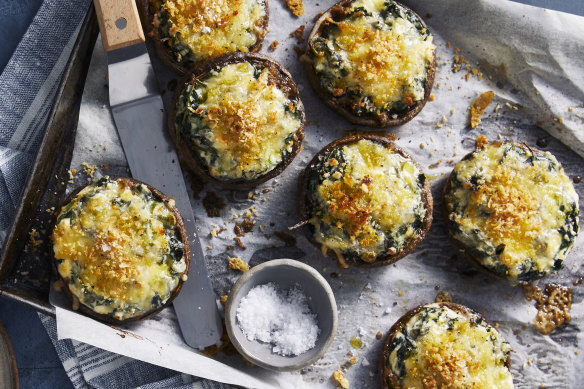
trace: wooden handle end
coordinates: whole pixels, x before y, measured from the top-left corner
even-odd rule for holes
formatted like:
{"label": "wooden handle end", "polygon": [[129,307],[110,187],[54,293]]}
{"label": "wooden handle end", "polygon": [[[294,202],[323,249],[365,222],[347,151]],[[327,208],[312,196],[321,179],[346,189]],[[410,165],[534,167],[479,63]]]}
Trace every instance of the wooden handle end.
{"label": "wooden handle end", "polygon": [[103,45],[106,51],[110,51],[132,45],[138,43],[145,42],[144,34],[140,22],[136,5],[133,0],[94,0],[100,30],[102,37]]}

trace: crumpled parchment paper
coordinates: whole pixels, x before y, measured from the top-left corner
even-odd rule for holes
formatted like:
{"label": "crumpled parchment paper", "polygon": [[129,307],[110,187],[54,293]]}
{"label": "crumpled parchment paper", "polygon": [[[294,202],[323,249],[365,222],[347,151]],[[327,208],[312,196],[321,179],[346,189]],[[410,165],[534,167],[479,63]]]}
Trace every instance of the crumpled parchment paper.
{"label": "crumpled parchment paper", "polygon": [[[499,324],[499,329],[513,347],[512,370],[516,387],[578,388],[583,379],[584,354],[578,352],[584,318],[583,287],[571,285],[584,274],[582,236],[577,241],[560,273],[540,281],[538,285],[554,282],[573,288],[572,323],[546,337],[529,325],[537,313],[532,302],[525,301],[521,289],[481,274],[461,259],[447,241],[441,213],[441,190],[455,163],[472,150],[477,136],[546,145],[543,149],[556,155],[570,177],[580,175],[584,154],[584,55],[584,18],[508,2],[491,0],[403,1],[427,21],[437,47],[438,67],[433,92],[434,98],[413,121],[388,131],[396,135],[396,142],[418,161],[431,182],[435,205],[434,222],[427,237],[415,251],[394,265],[375,269],[338,269],[335,260],[323,257],[298,230],[290,232],[286,228],[297,223],[295,204],[298,175],[321,147],[357,128],[327,108],[313,92],[293,46],[306,46],[288,35],[301,25],[306,25],[306,38],[316,15],[330,7],[335,1],[305,1],[306,13],[300,18],[293,17],[280,0],[270,1],[270,29],[261,51],[279,61],[290,71],[299,88],[308,120],[303,150],[283,173],[252,191],[226,191],[207,185],[201,189],[194,177],[192,205],[201,225],[200,236],[213,285],[218,295],[225,295],[241,273],[227,268],[227,256],[239,256],[252,266],[268,260],[282,257],[298,259],[318,269],[332,285],[339,309],[339,328],[335,340],[324,358],[301,372],[275,373],[244,365],[238,355],[217,354],[217,360],[260,379],[267,387],[336,387],[330,375],[354,354],[358,362],[345,372],[352,388],[379,387],[377,375],[382,339],[375,338],[378,331],[384,334],[399,317],[415,306],[433,301],[438,291],[448,291],[456,301],[484,314],[488,321]],[[72,167],[79,170],[69,191],[90,179],[82,171],[81,162],[99,166],[94,176],[112,174],[129,175],[108,106],[105,55],[97,44],[83,99]],[[173,311],[170,307],[154,318],[127,328],[160,346],[160,354],[177,370],[221,381],[230,374],[217,364],[210,372],[172,364],[173,350],[182,349],[181,354],[201,358],[182,343]],[[122,342],[107,342],[117,337],[115,330],[105,331],[106,326],[64,310],[57,311],[60,337],[71,337],[112,351],[153,362],[138,341],[129,348]],[[469,104],[484,91],[493,90],[496,94],[476,130],[469,127]],[[235,244],[233,227],[249,213],[256,224],[254,231],[240,238],[246,249],[227,250]],[[175,76],[153,57],[166,105],[170,102]],[[201,200],[212,193],[226,202],[218,217],[208,217]],[[357,350],[348,343],[356,335],[364,344]],[[574,184],[581,198],[584,193],[584,183]],[[281,43],[274,52],[267,49],[275,39]],[[252,378],[240,384],[260,387]],[[276,232],[285,232],[291,236],[278,239]],[[211,230],[227,229],[213,238]]]}

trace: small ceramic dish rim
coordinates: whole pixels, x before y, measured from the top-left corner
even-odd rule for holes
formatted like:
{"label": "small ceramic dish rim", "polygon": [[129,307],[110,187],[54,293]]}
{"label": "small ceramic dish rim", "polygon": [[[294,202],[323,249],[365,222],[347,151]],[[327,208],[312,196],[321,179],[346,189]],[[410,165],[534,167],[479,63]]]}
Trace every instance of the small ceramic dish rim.
{"label": "small ceramic dish rim", "polygon": [[[225,314],[225,322],[228,335],[233,345],[244,358],[256,365],[270,370],[281,371],[291,371],[300,369],[313,363],[322,357],[332,342],[337,331],[337,307],[332,289],[324,277],[316,270],[310,266],[298,261],[290,259],[274,259],[254,267],[242,275],[232,288],[226,303]],[[300,285],[309,299],[309,303],[319,322],[320,333],[316,343],[315,347],[299,355],[293,356],[283,356],[271,352],[268,344],[261,344],[257,341],[249,341],[243,333],[236,321],[236,312],[240,301],[249,290],[255,286],[273,282],[279,286],[278,280],[264,279],[260,276],[276,268],[284,268],[288,268],[287,276],[302,274],[314,285],[321,288],[321,292],[316,289],[316,293],[324,293],[322,299],[329,302],[331,318],[330,323],[323,323],[321,319],[323,310],[318,310],[310,303],[316,294],[306,290],[301,279],[285,277],[290,286],[296,283]],[[255,352],[246,348],[245,344],[253,345],[258,343],[260,352]],[[289,286],[284,284],[283,289]]]}

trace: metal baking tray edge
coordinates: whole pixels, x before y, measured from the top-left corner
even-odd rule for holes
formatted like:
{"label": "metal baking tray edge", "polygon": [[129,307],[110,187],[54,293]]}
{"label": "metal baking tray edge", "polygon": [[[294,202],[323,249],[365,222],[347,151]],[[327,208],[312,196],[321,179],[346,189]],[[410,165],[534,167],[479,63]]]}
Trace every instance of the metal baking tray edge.
{"label": "metal baking tray edge", "polygon": [[[82,94],[94,45],[98,35],[98,28],[94,6],[90,5],[86,14],[67,65],[49,117],[47,128],[32,168],[26,182],[21,203],[20,203],[0,257],[0,297],[4,297],[23,304],[43,313],[54,315],[54,309],[50,304],[48,298],[48,282],[41,288],[29,285],[25,282],[19,282],[18,275],[15,275],[15,268],[27,243],[33,223],[43,211],[40,208],[41,202],[49,198],[51,202],[59,204],[65,192],[66,185],[59,185],[60,179],[67,171],[71,159]],[[44,271],[50,271],[50,262],[44,259],[43,263],[34,264],[43,267]]]}

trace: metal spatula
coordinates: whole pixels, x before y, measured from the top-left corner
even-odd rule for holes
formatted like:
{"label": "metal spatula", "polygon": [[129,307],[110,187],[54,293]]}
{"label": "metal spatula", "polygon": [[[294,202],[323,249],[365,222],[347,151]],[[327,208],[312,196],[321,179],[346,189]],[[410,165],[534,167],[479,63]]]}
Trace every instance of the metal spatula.
{"label": "metal spatula", "polygon": [[193,237],[191,244],[190,268],[188,278],[174,304],[183,336],[187,344],[192,347],[199,348],[217,343],[222,333],[222,327],[216,303],[216,297],[211,285],[194,221],[194,217],[184,180],[174,146],[167,133],[163,103],[146,48],[144,36],[134,0],[94,0],[104,47],[108,55],[109,89],[110,104],[113,116],[132,175],[136,179],[143,181],[159,189],[166,195],[175,199],[176,205],[184,220],[189,237]]}

